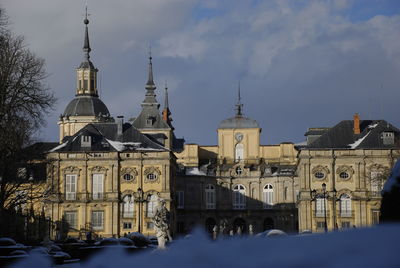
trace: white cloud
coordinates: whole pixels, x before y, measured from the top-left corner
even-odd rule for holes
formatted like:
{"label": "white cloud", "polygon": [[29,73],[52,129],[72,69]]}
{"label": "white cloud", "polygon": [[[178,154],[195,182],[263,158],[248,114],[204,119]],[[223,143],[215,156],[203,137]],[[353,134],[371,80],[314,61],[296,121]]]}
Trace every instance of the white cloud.
{"label": "white cloud", "polygon": [[[93,62],[100,70],[104,92],[103,100],[113,113],[131,115],[138,112],[143,98],[147,67],[147,46],[150,42],[153,47],[155,78],[158,88],[158,99],[162,104],[164,79],[168,81],[174,102],[172,109],[177,135],[184,135],[188,140],[211,144],[216,142],[214,130],[219,121],[232,114],[237,81],[241,79],[246,115],[258,120],[267,133],[267,143],[289,140],[300,140],[305,130],[313,124],[327,125],[348,118],[356,111],[374,118],[385,118],[400,126],[400,120],[395,115],[396,99],[400,98],[398,87],[400,83],[400,16],[385,16],[377,14],[369,19],[350,20],[347,14],[354,8],[353,1],[332,0],[310,1],[277,0],[271,1],[161,0],[115,1],[98,0],[89,2],[90,22],[89,29],[91,41]],[[46,59],[49,72],[53,73],[49,80],[61,100],[60,105],[73,97],[75,81],[75,68],[82,58],[83,27],[82,18],[84,2],[76,0],[4,0],[1,5],[7,10],[16,32],[25,35],[30,48]],[[386,114],[377,114],[379,109],[367,104],[378,96],[383,97]],[[55,119],[52,118],[48,128],[57,136]],[[386,95],[376,90],[383,82]],[[189,127],[184,125],[195,121],[195,125]]]}

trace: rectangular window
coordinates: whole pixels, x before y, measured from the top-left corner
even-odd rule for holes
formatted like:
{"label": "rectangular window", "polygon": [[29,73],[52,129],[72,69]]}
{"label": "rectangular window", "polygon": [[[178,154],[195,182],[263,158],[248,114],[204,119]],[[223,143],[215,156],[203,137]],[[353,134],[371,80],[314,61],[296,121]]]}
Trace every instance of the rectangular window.
{"label": "rectangular window", "polygon": [[83,135],[85,136],[81,136],[81,147],[91,147],[91,136],[89,136]]}
{"label": "rectangular window", "polygon": [[92,215],[91,219],[92,227],[94,230],[102,230],[104,225],[103,226],[104,216],[104,211],[92,211]]}
{"label": "rectangular window", "polygon": [[147,229],[149,230],[153,230],[154,229],[154,225],[153,222],[147,222]]}
{"label": "rectangular window", "polygon": [[132,223],[130,222],[124,222],[123,225],[123,229],[132,229]]}
{"label": "rectangular window", "polygon": [[92,78],[90,81],[90,89],[93,90],[94,90],[95,86],[94,88],[94,81]]}
{"label": "rectangular window", "polygon": [[325,200],[327,199],[324,198],[316,198],[316,217],[324,217],[325,215],[325,211],[326,207],[325,209],[326,204]]}
{"label": "rectangular window", "polygon": [[69,212],[65,212],[64,215],[65,220],[68,225],[68,229],[69,228],[77,229],[77,212],[75,211],[67,211]]}
{"label": "rectangular window", "polygon": [[216,198],[215,189],[206,189],[206,209],[215,209],[216,207]]}
{"label": "rectangular window", "polygon": [[84,91],[87,91],[88,87],[88,80],[84,79],[83,81]]}
{"label": "rectangular window", "polygon": [[247,208],[246,207],[246,196],[242,193],[238,191],[234,192],[233,209],[238,209],[238,210]]}
{"label": "rectangular window", "polygon": [[374,225],[379,224],[380,212],[379,210],[372,210],[372,224]]}
{"label": "rectangular window", "polygon": [[340,216],[343,217],[351,217],[352,215],[351,200],[350,198],[346,199],[341,199],[340,202]]}
{"label": "rectangular window", "polygon": [[179,209],[183,209],[184,207],[184,191],[177,191],[177,208]]}
{"label": "rectangular window", "polygon": [[386,145],[393,145],[394,143],[394,133],[392,132],[383,132],[382,134],[383,144]]}
{"label": "rectangular window", "polygon": [[341,221],[341,225],[342,229],[347,229],[351,227],[351,222],[347,221],[343,221],[342,223]]}
{"label": "rectangular window", "polygon": [[76,200],[77,182],[77,175],[75,174],[67,174],[65,177],[66,182],[65,185],[66,200]]}
{"label": "rectangular window", "polygon": [[93,174],[93,199],[96,200],[103,199],[104,178],[104,174]]}
{"label": "rectangular window", "polygon": [[318,221],[317,224],[317,230],[319,230],[320,231],[325,229],[325,222]]}

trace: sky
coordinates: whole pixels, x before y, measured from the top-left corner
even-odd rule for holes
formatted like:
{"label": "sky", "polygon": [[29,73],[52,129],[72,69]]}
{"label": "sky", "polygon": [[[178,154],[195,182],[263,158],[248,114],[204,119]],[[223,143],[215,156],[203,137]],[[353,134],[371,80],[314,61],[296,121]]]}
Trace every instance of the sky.
{"label": "sky", "polygon": [[[305,140],[304,134],[309,127],[330,127],[342,120],[351,120],[357,111],[362,119],[384,119],[399,127],[398,105],[400,97],[400,1],[396,0],[167,0],[88,0],[91,60],[99,70],[99,82],[101,98],[113,116],[123,115],[127,118],[136,117],[140,112],[147,79],[148,49],[151,45],[157,98],[162,108],[164,101],[164,86],[167,81],[169,92],[169,101],[176,136],[185,138],[186,142],[207,145],[217,144],[217,129],[220,121],[233,116],[240,81],[244,115],[258,121],[262,129],[261,144],[273,144],[291,142],[297,143]],[[56,107],[46,118],[47,124],[38,136],[42,141],[58,141],[58,117],[75,95],[76,77],[75,70],[83,59],[84,12],[85,0],[1,0],[0,5],[8,14],[11,29],[17,34],[24,36],[28,48],[44,59],[49,76],[46,82],[58,99]]]}

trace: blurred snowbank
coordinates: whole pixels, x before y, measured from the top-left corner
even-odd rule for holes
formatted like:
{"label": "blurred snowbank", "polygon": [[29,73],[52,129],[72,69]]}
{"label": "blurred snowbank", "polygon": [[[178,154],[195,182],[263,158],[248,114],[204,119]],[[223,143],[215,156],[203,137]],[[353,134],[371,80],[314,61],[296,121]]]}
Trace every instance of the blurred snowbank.
{"label": "blurred snowbank", "polygon": [[[190,238],[176,241],[165,251],[156,251],[133,255],[128,255],[118,249],[113,249],[95,257],[87,262],[64,267],[74,267],[101,268],[128,267],[189,267],[193,268],[216,267],[275,267],[396,267],[400,267],[400,259],[398,251],[400,238],[400,225],[388,225],[362,229],[353,229],[345,231],[301,236],[290,236],[270,238],[241,237],[211,242],[204,233],[197,231]],[[48,263],[35,257],[14,266],[15,267],[51,267]]]}

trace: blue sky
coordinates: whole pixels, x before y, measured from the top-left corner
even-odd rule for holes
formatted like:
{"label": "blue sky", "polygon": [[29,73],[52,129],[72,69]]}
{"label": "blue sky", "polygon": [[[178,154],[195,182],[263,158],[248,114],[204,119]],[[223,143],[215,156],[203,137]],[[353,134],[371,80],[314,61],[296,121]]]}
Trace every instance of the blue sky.
{"label": "blue sky", "polygon": [[[141,108],[140,104],[144,98],[146,77],[148,43],[152,46],[155,82],[158,88],[157,98],[163,105],[164,83],[168,81],[171,110],[177,137],[184,136],[188,143],[217,144],[216,129],[222,120],[234,115],[238,81],[240,80],[245,115],[258,121],[262,128],[261,143],[266,144],[303,141],[307,127],[332,126],[342,120],[351,119],[355,112],[360,113],[361,119],[385,119],[400,127],[397,104],[400,97],[400,0],[326,0],[300,1],[290,0],[250,1],[206,0],[147,0],[125,1],[89,0],[90,23],[89,28],[92,50],[91,59],[100,72],[101,96],[113,116],[123,115],[127,118],[138,116]],[[49,77],[48,84],[55,91],[58,101],[54,113],[47,118],[47,125],[39,136],[45,140],[57,140],[58,133],[57,118],[75,94],[75,70],[82,58],[84,0],[40,0],[3,0],[1,4],[8,14],[15,32],[25,36],[29,48],[46,60]]]}

